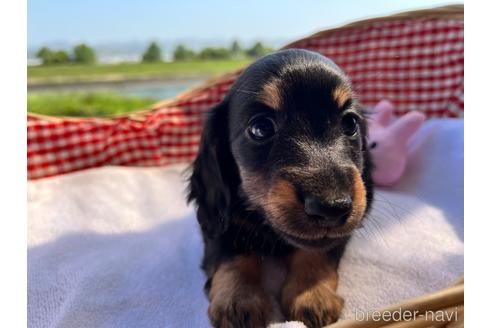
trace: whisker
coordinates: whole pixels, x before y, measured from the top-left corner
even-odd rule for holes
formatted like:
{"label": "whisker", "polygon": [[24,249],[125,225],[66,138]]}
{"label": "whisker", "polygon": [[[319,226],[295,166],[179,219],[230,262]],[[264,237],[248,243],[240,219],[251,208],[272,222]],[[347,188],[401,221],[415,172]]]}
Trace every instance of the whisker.
{"label": "whisker", "polygon": [[[382,243],[386,248],[390,248],[390,246],[386,239],[384,238],[383,229],[380,225],[378,221],[374,218],[370,216],[367,216],[366,219],[367,220],[369,224],[363,224],[361,228],[355,231],[358,232],[363,237],[367,240],[374,240],[374,239],[382,241]],[[369,239],[366,238],[369,237]]]}
{"label": "whisker", "polygon": [[371,208],[371,210],[370,214],[381,217],[386,220],[392,219],[390,220],[396,219],[397,222],[401,223],[402,221],[400,217],[395,213],[392,213],[389,209],[382,207],[375,206]]}
{"label": "whisker", "polygon": [[388,204],[392,209],[394,213],[395,214],[399,217],[397,213],[399,212],[396,209],[396,208],[402,211],[406,214],[412,216],[414,215],[412,211],[410,209],[398,204],[391,201],[382,194],[376,191],[375,193],[378,197],[382,197],[379,200],[376,196],[374,200],[376,202],[378,202]]}

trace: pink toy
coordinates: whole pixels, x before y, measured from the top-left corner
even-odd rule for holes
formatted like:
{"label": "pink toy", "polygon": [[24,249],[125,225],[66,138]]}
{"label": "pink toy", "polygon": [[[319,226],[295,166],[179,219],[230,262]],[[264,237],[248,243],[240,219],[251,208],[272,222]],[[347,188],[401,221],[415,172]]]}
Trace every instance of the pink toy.
{"label": "pink toy", "polygon": [[375,184],[381,186],[390,186],[395,184],[402,176],[406,167],[408,150],[408,141],[412,135],[416,132],[425,120],[425,115],[420,112],[414,111],[408,113],[396,119],[392,120],[394,106],[390,101],[382,100],[374,107],[374,113],[369,116],[369,141],[368,146],[375,166],[372,177]]}

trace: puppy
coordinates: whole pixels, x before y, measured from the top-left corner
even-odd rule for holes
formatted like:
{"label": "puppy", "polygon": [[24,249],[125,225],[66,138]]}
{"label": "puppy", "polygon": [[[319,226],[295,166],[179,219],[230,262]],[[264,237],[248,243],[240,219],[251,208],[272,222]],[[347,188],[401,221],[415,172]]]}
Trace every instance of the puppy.
{"label": "puppy", "polygon": [[[205,251],[202,267],[208,279],[204,288],[210,301],[208,314],[213,327],[264,327],[274,319],[277,306],[285,319],[302,321],[309,327],[320,327],[337,320],[344,302],[336,293],[338,263],[351,232],[359,226],[372,201],[371,164],[366,143],[367,128],[364,114],[356,100],[347,77],[332,61],[314,52],[296,49],[280,51],[261,58],[248,67],[237,80],[223,101],[212,109],[204,128],[198,154],[192,165],[188,200],[196,203],[198,220],[202,230],[205,247]],[[267,284],[268,279],[277,284],[276,290]]]}

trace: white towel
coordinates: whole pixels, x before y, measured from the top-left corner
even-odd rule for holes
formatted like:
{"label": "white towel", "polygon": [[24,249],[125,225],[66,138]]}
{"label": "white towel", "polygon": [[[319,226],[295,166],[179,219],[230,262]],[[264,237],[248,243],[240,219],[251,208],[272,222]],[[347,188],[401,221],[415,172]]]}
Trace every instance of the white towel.
{"label": "white towel", "polygon": [[[203,292],[204,276],[199,269],[203,248],[193,209],[185,205],[182,166],[165,168],[137,168],[105,167],[28,183],[28,327],[208,327],[207,301]],[[463,121],[448,119],[428,121],[412,140],[410,165],[401,183],[395,188],[377,191],[373,210],[364,229],[354,235],[341,262],[339,292],[346,300],[342,318],[354,317],[356,311],[367,311],[444,287],[463,274]],[[288,327],[302,326],[291,322]]]}

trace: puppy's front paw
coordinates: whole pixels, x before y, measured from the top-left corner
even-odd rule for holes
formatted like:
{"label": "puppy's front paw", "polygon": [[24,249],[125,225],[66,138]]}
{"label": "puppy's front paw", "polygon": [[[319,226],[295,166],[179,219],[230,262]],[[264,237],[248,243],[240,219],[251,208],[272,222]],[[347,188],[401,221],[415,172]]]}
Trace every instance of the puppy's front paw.
{"label": "puppy's front paw", "polygon": [[293,297],[286,311],[289,315],[289,320],[302,321],[308,328],[321,327],[337,321],[343,307],[344,300],[330,289],[323,286],[317,286],[312,289],[309,289]]}
{"label": "puppy's front paw", "polygon": [[259,290],[242,290],[225,297],[216,297],[211,300],[208,311],[209,317],[211,322],[214,327],[227,328],[233,328],[240,327],[249,328],[266,327],[272,307],[269,299],[263,291]]}

